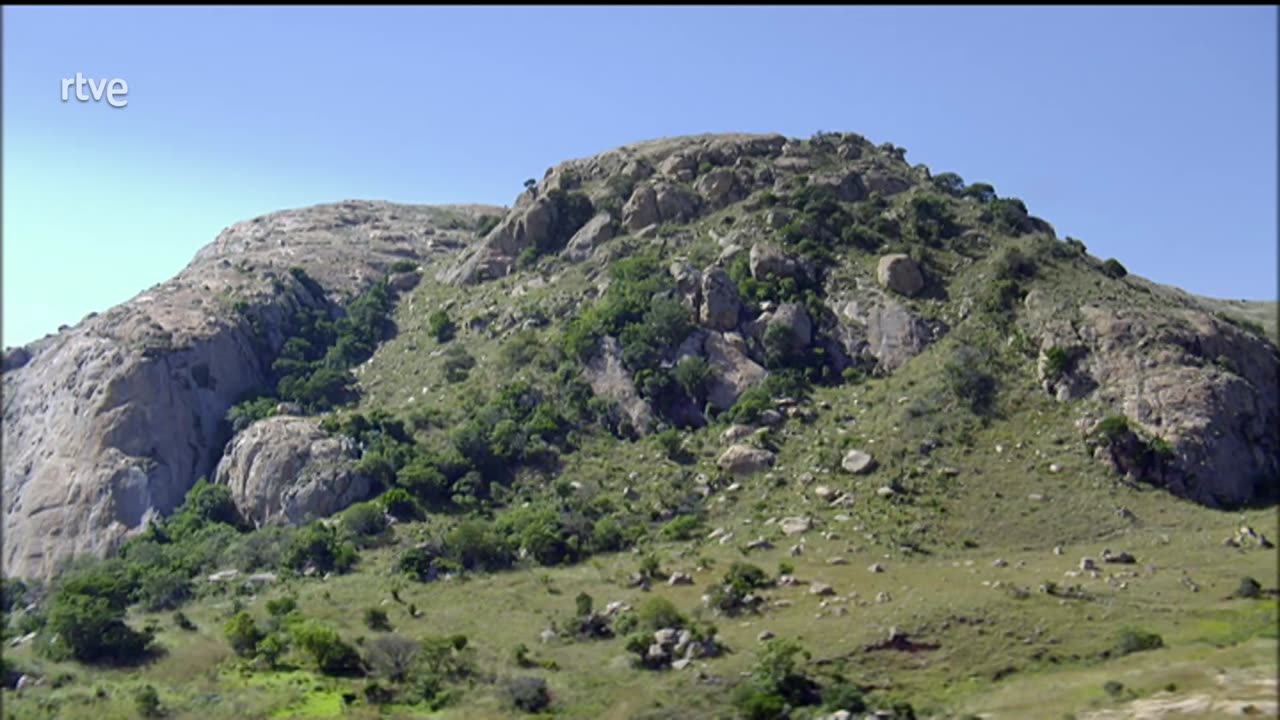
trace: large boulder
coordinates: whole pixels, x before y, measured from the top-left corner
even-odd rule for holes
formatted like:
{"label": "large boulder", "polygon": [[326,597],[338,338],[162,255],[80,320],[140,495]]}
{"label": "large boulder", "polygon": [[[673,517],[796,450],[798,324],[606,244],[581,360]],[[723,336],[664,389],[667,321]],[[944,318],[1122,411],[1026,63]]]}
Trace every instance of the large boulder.
{"label": "large boulder", "polygon": [[812,322],[804,306],[797,303],[782,303],[768,318],[766,325],[766,334],[771,327],[780,326],[785,328],[791,341],[791,352],[801,352],[808,348],[812,339]]}
{"label": "large boulder", "polygon": [[745,345],[739,336],[712,332],[706,334],[703,344],[703,350],[708,361],[715,371],[708,385],[708,402],[721,411],[731,407],[743,392],[763,382],[768,376],[767,370],[752,360],[747,353]]}
{"label": "large boulder", "polygon": [[694,184],[694,188],[704,199],[711,208],[720,208],[741,200],[745,197],[746,193],[735,172],[728,168],[718,168],[710,171],[701,176]]}
{"label": "large boulder", "polygon": [[719,266],[712,266],[703,271],[702,275],[700,323],[713,330],[734,330],[738,325],[742,305],[737,287],[725,269]]}
{"label": "large boulder", "polygon": [[587,364],[584,374],[596,395],[614,402],[635,430],[641,434],[648,434],[653,428],[654,416],[651,408],[640,396],[629,373],[623,365],[621,346],[616,338],[607,335],[601,340],[597,351]]}
{"label": "large boulder", "polygon": [[749,258],[749,268],[754,279],[763,280],[772,275],[777,279],[794,277],[798,274],[800,267],[796,261],[774,245],[763,243],[757,243],[751,247]]}
{"label": "large boulder", "polygon": [[726,449],[717,460],[717,465],[726,472],[736,475],[751,475],[762,471],[772,466],[776,458],[775,454],[769,451],[740,444],[735,444]]}
{"label": "large boulder", "polygon": [[575,262],[585,260],[595,248],[613,238],[615,233],[615,224],[611,215],[607,212],[597,214],[574,234],[570,239],[566,247],[565,254],[569,259]]}
{"label": "large boulder", "polygon": [[912,296],[919,292],[924,286],[924,278],[916,262],[907,255],[903,254],[890,254],[881,258],[877,266],[877,279],[881,286],[896,293],[907,296]]}
{"label": "large boulder", "polygon": [[474,283],[507,275],[512,271],[520,254],[528,248],[557,248],[569,243],[576,233],[592,219],[590,202],[569,202],[564,186],[563,173],[556,173],[545,180],[534,195],[521,196],[526,200],[504,216],[503,220],[453,266],[440,272],[437,277],[446,282],[458,284]]}
{"label": "large boulder", "polygon": [[658,208],[656,192],[651,184],[643,184],[637,186],[624,206],[622,212],[622,224],[625,229],[634,232],[661,221],[661,216]]}
{"label": "large boulder", "polygon": [[[75,326],[25,347],[26,363],[14,363],[3,373],[3,503],[4,571],[7,575],[47,578],[72,554],[106,554],[153,519],[173,511],[199,476],[210,476],[226,442],[221,429],[228,409],[246,393],[262,388],[295,316],[303,307],[332,313],[337,300],[370,286],[400,260],[426,261],[469,238],[471,231],[454,229],[456,220],[503,212],[488,206],[425,207],[369,202],[347,202],[271,214],[227,228],[177,276]],[[303,268],[329,295],[320,296],[289,272],[295,266]]]}
{"label": "large boulder", "polygon": [[240,514],[256,526],[282,522],[300,524],[311,519],[329,516],[368,496],[372,486],[369,479],[356,471],[358,452],[354,442],[345,436],[331,436],[321,430],[315,418],[276,416],[253,423],[231,441],[216,471],[216,482],[228,486]]}

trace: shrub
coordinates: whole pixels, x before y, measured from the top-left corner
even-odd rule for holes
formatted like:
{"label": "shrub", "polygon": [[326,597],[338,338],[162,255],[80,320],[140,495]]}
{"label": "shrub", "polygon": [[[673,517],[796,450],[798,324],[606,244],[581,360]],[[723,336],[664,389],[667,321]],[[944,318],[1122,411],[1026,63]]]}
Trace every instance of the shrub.
{"label": "shrub", "polygon": [[335,529],[322,523],[314,522],[300,529],[293,539],[285,555],[284,562],[287,567],[296,571],[305,571],[308,566],[314,567],[317,572],[347,572],[357,559],[356,549],[351,543],[339,538]]}
{"label": "shrub", "polygon": [[1244,577],[1241,581],[1235,594],[1237,597],[1250,599],[1259,597],[1261,594],[1261,586],[1256,580],[1251,577]]}
{"label": "shrub", "polygon": [[640,607],[637,613],[641,625],[650,630],[655,631],[666,628],[675,628],[683,626],[687,621],[670,600],[660,596],[654,596],[647,599]]}
{"label": "shrub", "polygon": [[379,608],[367,608],[364,612],[363,619],[366,626],[370,629],[376,631],[391,631],[391,627],[387,613],[383,610]]}
{"label": "shrub", "polygon": [[1110,680],[1104,683],[1103,689],[1108,695],[1114,699],[1120,698],[1123,694],[1125,687],[1122,683],[1114,680]]}
{"label": "shrub", "polygon": [[362,673],[362,661],[356,650],[350,645],[343,641],[335,630],[314,620],[307,620],[292,626],[291,631],[293,642],[312,657],[321,673],[328,675],[356,675]]}
{"label": "shrub", "polygon": [[951,172],[945,172],[931,178],[933,185],[940,191],[952,196],[959,196],[965,191],[965,184],[962,178],[958,174]]}
{"label": "shrub", "polygon": [[943,368],[943,378],[945,386],[954,397],[968,406],[970,410],[976,414],[984,414],[989,411],[994,399],[997,387],[995,377],[986,370],[986,358],[982,353],[968,346],[960,346],[950,355]]}
{"label": "shrub", "polygon": [[538,713],[550,706],[551,698],[546,681],[541,678],[530,676],[509,679],[503,685],[505,695],[512,706],[527,713]]}
{"label": "shrub", "polygon": [[363,502],[351,506],[342,515],[341,522],[343,529],[347,532],[358,537],[372,537],[379,536],[387,530],[388,526],[384,510],[379,504],[371,502]]}
{"label": "shrub", "polygon": [[56,641],[46,647],[54,659],[73,659],[86,663],[128,664],[142,660],[149,652],[153,636],[149,631],[136,631],[124,622],[131,588],[122,563],[109,561],[95,564],[64,577],[48,608],[44,632]]}
{"label": "shrub", "polygon": [[500,217],[492,215],[483,215],[477,220],[476,231],[478,236],[483,237],[493,230],[501,221]]}
{"label": "shrub", "polygon": [[241,657],[248,657],[253,655],[259,642],[266,636],[258,627],[252,616],[242,611],[231,618],[224,626],[224,633],[234,652]]}
{"label": "shrub", "polygon": [[822,703],[825,709],[835,712],[842,710],[853,713],[857,713],[865,711],[867,707],[861,690],[855,685],[842,680],[821,691]]}
{"label": "shrub", "polygon": [[268,667],[273,668],[277,667],[279,659],[288,649],[287,640],[281,633],[273,633],[260,640],[255,649],[256,656],[266,663]]}
{"label": "shrub", "polygon": [[192,585],[186,573],[178,570],[166,569],[159,569],[152,572],[148,572],[141,577],[138,588],[135,594],[138,600],[147,611],[152,612],[175,609],[192,595]]}
{"label": "shrub", "polygon": [[135,707],[139,717],[146,718],[159,718],[164,716],[164,712],[160,702],[159,696],[154,687],[148,684],[136,691],[134,697]]}
{"label": "shrub", "polygon": [[986,183],[973,183],[962,192],[962,196],[973,198],[977,200],[981,203],[989,203],[996,199],[996,193],[994,187]]}
{"label": "shrub", "polygon": [[267,601],[265,606],[267,611],[272,618],[282,619],[297,610],[297,603],[296,598],[290,595],[286,595],[279,598],[274,598]]}
{"label": "shrub", "polygon": [[368,645],[367,660],[374,673],[378,676],[393,682],[402,682],[407,679],[416,664],[421,651],[421,644],[415,641],[400,635],[389,634],[377,637]]}
{"label": "shrub", "polygon": [[175,626],[182,630],[190,632],[198,629],[196,625],[181,611],[174,611],[172,618]]}
{"label": "shrub", "polygon": [[474,368],[476,363],[473,357],[463,348],[459,346],[451,346],[444,356],[442,367],[447,381],[451,383],[457,383],[465,381],[468,377],[470,371]]}
{"label": "shrub", "polygon": [[381,505],[385,512],[400,521],[414,520],[421,517],[422,511],[416,499],[404,487],[395,487],[383,494],[379,499]]}
{"label": "shrub", "polygon": [[1135,629],[1124,629],[1120,634],[1117,648],[1120,655],[1125,655],[1133,653],[1157,649],[1164,646],[1163,639],[1157,634]]}
{"label": "shrub", "polygon": [[1108,276],[1115,279],[1123,278],[1128,274],[1127,269],[1117,260],[1112,258],[1105,261],[1102,266],[1102,271]]}
{"label": "shrub", "polygon": [[456,333],[456,325],[450,318],[446,310],[441,309],[433,312],[428,316],[428,331],[438,342],[445,343],[453,339]]}
{"label": "shrub", "polygon": [[1046,373],[1049,378],[1055,378],[1060,376],[1068,370],[1070,363],[1070,356],[1067,350],[1061,347],[1053,346],[1046,353]]}
{"label": "shrub", "polygon": [[662,539],[674,541],[686,541],[693,538],[701,524],[700,518],[693,515],[683,515],[673,519],[662,528],[659,534]]}
{"label": "shrub", "polygon": [[1015,280],[1029,278],[1035,275],[1037,268],[1035,261],[1029,257],[1019,249],[1015,247],[1005,248],[995,259],[995,274],[997,278]]}
{"label": "shrub", "polygon": [[241,432],[256,421],[270,417],[275,414],[279,403],[274,397],[259,397],[254,399],[243,401],[232,406],[227,412],[226,419],[230,425],[233,434]]}
{"label": "shrub", "polygon": [[1095,436],[1107,443],[1115,442],[1130,432],[1128,420],[1124,415],[1109,415],[1099,422],[1094,431]]}

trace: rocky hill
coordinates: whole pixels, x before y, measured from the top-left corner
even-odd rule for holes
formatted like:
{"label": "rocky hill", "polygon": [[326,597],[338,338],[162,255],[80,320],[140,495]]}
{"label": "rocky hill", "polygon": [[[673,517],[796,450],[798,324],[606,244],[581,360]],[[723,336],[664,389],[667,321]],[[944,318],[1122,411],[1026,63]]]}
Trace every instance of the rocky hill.
{"label": "rocky hill", "polygon": [[511,207],[426,207],[355,201],[280,212],[229,227],[176,277],[56,335],[3,354],[5,640],[17,665],[0,665],[6,704],[21,717],[417,717],[509,717],[518,712],[626,718],[846,718],[866,708],[888,717],[1026,717],[1117,704],[1272,709],[1244,675],[1198,678],[1196,667],[1274,670],[1274,504],[1280,491],[1280,352],[1264,306],[1208,299],[1130,275],[1117,259],[1100,259],[991,185],[908,162],[903,149],[844,132],[809,137],[710,135],[648,141],[560,164],[528,182]]}
{"label": "rocky hill", "polygon": [[[1011,329],[1038,351],[1043,389],[1065,402],[1087,401],[1099,413],[1123,413],[1139,433],[1160,440],[1169,460],[1156,468],[1099,447],[1098,457],[1203,503],[1247,503],[1275,490],[1278,465],[1276,347],[1207,304],[1131,277],[1117,277],[1015,201],[905,161],[902,150],[835,133],[804,142],[776,136],[720,135],[650,141],[559,165],[519,196],[513,208],[401,206],[357,201],[273,214],[229,227],[176,277],[59,334],[4,354],[5,570],[44,577],[73,552],[105,552],[152,516],[172,512],[198,477],[211,475],[225,447],[224,415],[244,394],[264,385],[298,307],[339,313],[341,301],[386,275],[396,261],[410,260],[450,284],[474,284],[520,272],[521,263],[553,256],[555,268],[584,263],[597,275],[612,258],[643,248],[658,248],[689,311],[691,333],[678,340],[669,361],[703,357],[714,369],[707,401],[723,411],[768,375],[766,337],[774,326],[787,328],[796,354],[820,349],[829,372],[892,373],[973,314],[998,286],[997,310],[1015,319]],[[600,356],[584,366],[596,393],[619,401],[638,430],[649,431],[659,419],[635,387],[615,339],[603,338]],[[809,303],[746,299],[730,270],[743,260],[757,286],[770,276],[810,292]],[[290,275],[299,266],[320,284],[320,294]],[[701,407],[678,412],[688,425],[705,424]],[[487,214],[502,220],[476,238],[477,219]],[[416,270],[392,281],[402,291],[413,286]]]}

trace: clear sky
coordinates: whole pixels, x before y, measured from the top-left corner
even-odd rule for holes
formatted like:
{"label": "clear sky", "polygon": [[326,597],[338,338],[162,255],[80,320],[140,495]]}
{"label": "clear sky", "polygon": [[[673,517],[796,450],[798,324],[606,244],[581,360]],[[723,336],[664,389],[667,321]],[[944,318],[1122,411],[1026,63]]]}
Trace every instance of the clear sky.
{"label": "clear sky", "polygon": [[[1116,256],[1133,272],[1204,295],[1274,300],[1277,286],[1277,10],[1273,8],[471,8],[4,8],[3,47],[3,343],[22,344],[129,298],[176,273],[226,225],[272,210],[354,198],[420,203],[512,203],[523,181],[559,161],[650,138],[704,132],[777,132],[805,138],[818,131],[852,131],[906,148],[908,160],[991,184],[1104,257]],[[61,100],[61,79],[79,72],[94,79],[120,78],[128,82],[127,107]]]}

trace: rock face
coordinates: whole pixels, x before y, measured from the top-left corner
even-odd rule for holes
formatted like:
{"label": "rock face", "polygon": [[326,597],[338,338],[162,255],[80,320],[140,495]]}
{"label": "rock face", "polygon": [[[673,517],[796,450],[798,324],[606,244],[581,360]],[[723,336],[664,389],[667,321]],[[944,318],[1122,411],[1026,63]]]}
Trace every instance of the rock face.
{"label": "rock face", "polygon": [[613,238],[615,231],[613,217],[607,213],[599,213],[575,233],[569,241],[565,251],[566,256],[573,261],[581,261],[586,259],[596,247]]}
{"label": "rock face", "polygon": [[1065,374],[1047,382],[1047,390],[1056,394],[1063,383],[1085,390],[1080,395],[1123,413],[1145,438],[1160,438],[1172,451],[1164,465],[1139,467],[1113,456],[1101,456],[1122,471],[1131,471],[1180,495],[1208,505],[1229,506],[1259,498],[1275,497],[1280,469],[1280,440],[1274,430],[1280,423],[1280,390],[1277,386],[1280,358],[1276,348],[1195,307],[1150,308],[1093,304],[1075,308],[1035,290],[1025,300],[1030,322],[1039,335],[1042,353],[1054,348],[1072,348]]}
{"label": "rock face", "polygon": [[748,389],[763,382],[769,372],[750,358],[740,336],[717,333],[709,333],[705,336],[703,347],[707,360],[716,370],[709,384],[708,402],[719,409],[727,409],[732,406],[739,396]]}
{"label": "rock face", "polygon": [[623,365],[621,346],[617,339],[612,337],[606,337],[601,340],[598,352],[593,356],[585,369],[585,375],[595,394],[614,402],[635,430],[641,434],[647,434],[652,430],[654,419],[651,408],[640,396],[630,375]]}
{"label": "rock face", "polygon": [[714,330],[732,330],[737,327],[741,310],[741,302],[736,285],[723,267],[713,266],[706,269],[702,275],[701,299],[702,299],[700,319],[703,325]]}
{"label": "rock face", "polygon": [[[228,227],[177,276],[120,305],[22,349],[25,363],[7,362],[3,378],[3,448],[4,572],[15,576],[48,578],[71,554],[107,552],[157,514],[171,513],[199,477],[210,475],[227,440],[221,425],[229,406],[263,383],[293,314],[303,306],[334,310],[335,302],[383,277],[397,259],[427,260],[468,234],[444,229],[449,222],[502,211],[484,206],[432,208],[363,202],[348,202],[276,213]],[[288,271],[299,265],[334,297],[316,297]]]}
{"label": "rock face", "polygon": [[232,440],[216,471],[216,482],[227,485],[241,515],[258,527],[273,522],[302,523],[306,520],[328,516],[366,498],[372,488],[369,479],[355,472],[358,450],[349,438],[331,436],[321,430],[315,418],[276,416],[256,422]]}
{"label": "rock face", "polygon": [[901,368],[947,330],[944,325],[928,322],[915,316],[905,307],[881,292],[867,288],[860,288],[856,293],[857,299],[843,302],[835,301],[831,308],[841,322],[835,335],[846,354],[853,358],[866,357],[875,362],[875,370],[882,374],[889,374]]}
{"label": "rock face", "polygon": [[907,296],[912,296],[919,292],[924,286],[924,280],[919,268],[915,261],[905,254],[891,254],[881,258],[877,267],[877,279],[881,286],[894,292]]}

